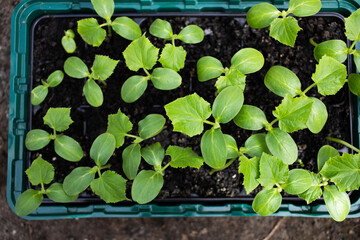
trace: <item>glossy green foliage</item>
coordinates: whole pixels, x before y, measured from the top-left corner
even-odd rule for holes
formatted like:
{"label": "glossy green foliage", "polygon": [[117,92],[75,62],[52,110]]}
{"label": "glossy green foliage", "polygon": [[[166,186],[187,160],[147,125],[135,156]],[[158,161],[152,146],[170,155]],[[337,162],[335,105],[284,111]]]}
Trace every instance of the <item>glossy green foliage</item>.
{"label": "glossy green foliage", "polygon": [[49,87],[52,88],[57,86],[62,82],[64,77],[64,73],[60,70],[57,70],[50,74],[46,82],[44,81],[42,81],[42,85],[40,85],[34,88],[31,92],[31,101],[32,105],[38,105],[42,103],[46,97],[48,93],[48,89]]}
{"label": "glossy green foliage", "polygon": [[345,18],[345,30],[346,30],[345,34],[348,39],[355,42],[360,40],[360,30],[358,25],[360,21],[360,11],[358,8],[356,11],[351,14],[348,18]]}
{"label": "glossy green foliage", "polygon": [[297,20],[293,17],[289,16],[288,17],[282,18],[278,18],[272,21],[270,27],[270,33],[269,35],[280,42],[293,48],[299,31],[302,30],[298,24]]}
{"label": "glossy green foliage", "polygon": [[198,156],[190,147],[184,148],[176,146],[169,146],[166,151],[166,155],[168,155],[171,157],[170,166],[174,168],[181,168],[190,167],[199,169],[203,164],[204,160],[204,159]]}
{"label": "glossy green foliage", "polygon": [[331,158],[335,157],[339,157],[340,155],[338,151],[333,147],[328,145],[324,145],[326,146],[322,146],[319,151],[317,157],[317,163],[318,171],[321,171],[326,162]]}
{"label": "glossy green foliage", "polygon": [[259,134],[254,134],[249,137],[245,142],[244,147],[245,147],[245,151],[243,151],[249,155],[249,156],[253,157],[257,157],[260,159],[263,153],[271,154],[270,151],[267,146],[266,141],[266,134],[264,133],[257,133]]}
{"label": "glossy green foliage", "polygon": [[257,194],[254,199],[252,205],[252,207],[256,213],[263,216],[267,216],[277,211],[280,207],[282,201],[282,197],[280,193],[276,188],[271,188],[273,189],[264,189]]}
{"label": "glossy green foliage", "polygon": [[164,183],[164,181],[163,176],[159,173],[155,171],[149,170],[142,170],[135,178],[132,187],[131,193],[133,200],[137,202],[137,203],[144,204],[149,202],[153,200],[159,193]]}
{"label": "glossy green foliage", "polygon": [[116,141],[116,148],[117,148],[121,147],[124,143],[126,134],[130,131],[132,130],[133,125],[130,121],[128,117],[119,109],[117,113],[115,114],[110,114],[108,117],[108,123],[107,132],[112,134],[115,137]]}
{"label": "glossy green foliage", "polygon": [[90,149],[90,155],[91,159],[93,159],[97,166],[100,167],[106,164],[114,152],[115,150],[116,142],[115,138],[112,134],[108,133],[104,133],[100,135],[94,140],[94,141]]}
{"label": "glossy green foliage", "polygon": [[284,67],[280,66],[272,66],[268,71],[265,76],[264,81],[265,85],[268,89],[274,93],[279,96],[284,97],[287,95],[294,97],[300,94],[301,92],[301,83],[298,77],[290,70]]}
{"label": "glossy green foliage", "polygon": [[234,123],[238,126],[244,129],[251,130],[260,130],[265,127],[268,122],[264,113],[261,109],[254,106],[248,105],[243,105],[239,113],[238,113],[234,119]]}
{"label": "glossy green foliage", "polygon": [[348,85],[351,92],[355,95],[359,97],[360,97],[360,75],[355,73],[351,73],[348,77]]}
{"label": "glossy green foliage", "polygon": [[158,114],[149,114],[143,119],[138,123],[138,132],[141,139],[148,139],[156,135],[162,131],[164,127],[166,120],[162,115]]}
{"label": "glossy green foliage", "polygon": [[25,216],[30,214],[38,208],[41,204],[43,200],[43,194],[39,191],[32,189],[28,189],[19,196],[16,201],[15,208],[15,213],[19,216]]}
{"label": "glossy green foliage", "polygon": [[257,179],[260,184],[267,189],[271,189],[276,184],[282,184],[286,182],[288,178],[289,174],[289,172],[288,165],[284,164],[282,160],[274,156],[269,155],[265,153],[264,152],[260,160],[260,177]]}
{"label": "glossy green foliage", "polygon": [[230,135],[226,134],[224,134],[224,138],[226,146],[227,159],[233,159],[238,157],[239,155],[239,150],[237,146],[236,140]]}
{"label": "glossy green foliage", "polygon": [[289,134],[277,128],[274,128],[267,133],[266,138],[266,144],[270,152],[275,156],[281,159],[286,164],[290,164],[294,163],[297,159],[298,155],[298,149],[296,144]]}
{"label": "glossy green foliage", "polygon": [[287,193],[292,194],[300,194],[306,191],[312,183],[313,181],[311,174],[312,173],[308,171],[303,169],[294,169],[289,171],[289,176],[285,183],[281,186]]}
{"label": "glossy green foliage", "polygon": [[221,169],[225,165],[227,157],[226,144],[224,136],[220,129],[216,129],[212,128],[212,129],[206,131],[202,137],[200,146],[202,155],[206,164],[215,169]]}
{"label": "glossy green foliage", "polygon": [[125,148],[122,153],[122,157],[123,161],[122,164],[122,168],[125,174],[128,179],[132,180],[136,177],[141,160],[141,148],[139,144],[135,143],[134,143]]}
{"label": "glossy green foliage", "polygon": [[53,180],[54,176],[54,168],[51,164],[40,157],[39,157],[33,161],[31,165],[25,172],[27,175],[32,185],[47,184],[48,184]]}
{"label": "glossy green foliage", "polygon": [[314,201],[322,196],[321,181],[321,177],[317,174],[310,172],[311,178],[312,180],[310,185],[309,185],[307,190],[297,195],[301,198],[305,200],[306,200],[307,204],[308,204]]}
{"label": "glossy green foliage", "polygon": [[258,179],[260,175],[259,168],[260,159],[258,157],[254,157],[250,159],[246,157],[242,156],[240,158],[239,173],[242,173],[244,176],[244,180],[243,184],[245,188],[247,194],[250,194],[259,184],[260,183],[256,180]]}
{"label": "glossy green foliage", "polygon": [[63,47],[66,52],[70,54],[75,52],[76,48],[76,44],[74,39],[75,35],[76,34],[72,31],[74,30],[68,29],[70,30],[65,31],[65,35],[62,37],[61,42]]}
{"label": "glossy green foliage", "polygon": [[94,179],[97,171],[96,167],[92,168],[88,167],[77,167],[68,175],[65,178],[63,184],[64,191],[69,195],[75,195],[79,194],[88,188],[90,184]]}
{"label": "glossy green foliage", "polygon": [[329,186],[329,185],[324,187],[324,191],[323,195],[325,203],[330,214],[332,218],[336,221],[340,222],[344,220],[348,214],[350,210],[350,205],[351,205],[349,197],[346,193],[342,192],[340,192],[336,186],[333,185]]}
{"label": "glossy green foliage", "polygon": [[314,49],[314,55],[315,59],[319,62],[321,58],[325,55],[326,55],[333,58],[342,63],[347,59],[348,50],[347,46],[345,42],[341,40],[328,40],[317,45]]}
{"label": "glossy green foliage", "polygon": [[267,3],[259,3],[252,7],[248,12],[246,18],[249,25],[254,28],[265,28],[269,26],[270,26],[271,22],[280,16],[281,13],[276,7],[271,4]]}
{"label": "glossy green foliage", "polygon": [[165,155],[165,151],[164,150],[159,142],[156,142],[156,143],[141,149],[141,155],[148,164],[155,167],[155,169],[159,169],[161,168],[161,164],[163,160]]}
{"label": "glossy green foliage", "polygon": [[306,123],[306,125],[311,132],[315,134],[319,133],[323,128],[325,125],[328,118],[328,114],[326,106],[323,102],[316,98],[313,97],[309,98],[313,101],[309,117]]}
{"label": "glossy green foliage", "polygon": [[61,203],[73,202],[74,201],[78,198],[78,195],[70,195],[66,194],[63,188],[63,184],[59,183],[52,183],[46,190],[46,195],[53,201]]}

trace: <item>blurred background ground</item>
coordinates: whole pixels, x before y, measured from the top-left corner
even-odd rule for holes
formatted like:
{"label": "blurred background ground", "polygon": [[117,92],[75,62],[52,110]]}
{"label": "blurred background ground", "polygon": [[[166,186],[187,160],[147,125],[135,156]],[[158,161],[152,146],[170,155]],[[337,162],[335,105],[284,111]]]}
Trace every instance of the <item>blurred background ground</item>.
{"label": "blurred background ground", "polygon": [[132,219],[128,218],[114,219],[76,219],[66,220],[32,221],[23,220],[15,215],[8,206],[6,198],[7,143],[9,82],[10,70],[10,49],[11,15],[14,8],[20,1],[16,0],[0,0],[0,239],[42,239],[61,240],[124,239],[179,239],[183,240],[200,239],[262,239],[266,238],[277,239],[359,239],[360,233],[360,219],[348,219],[341,223],[337,223],[331,219],[263,217],[239,217],[207,218],[142,218]]}

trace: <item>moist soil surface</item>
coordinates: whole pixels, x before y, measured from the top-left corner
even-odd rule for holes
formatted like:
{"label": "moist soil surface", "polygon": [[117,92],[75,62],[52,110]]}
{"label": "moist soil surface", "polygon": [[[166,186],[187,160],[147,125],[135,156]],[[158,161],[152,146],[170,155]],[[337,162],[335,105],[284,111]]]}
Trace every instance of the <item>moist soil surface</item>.
{"label": "moist soil surface", "polygon": [[[49,90],[48,96],[40,106],[32,106],[30,129],[40,128],[51,132],[50,128],[43,124],[43,117],[50,107],[71,107],[71,116],[74,122],[64,133],[79,141],[86,156],[78,163],[68,162],[58,157],[54,151],[52,143],[42,150],[29,153],[29,163],[39,155],[53,164],[55,168],[55,181],[62,182],[66,175],[79,166],[95,166],[89,155],[91,144],[98,135],[106,131],[108,115],[116,113],[119,109],[129,117],[134,126],[130,133],[137,135],[137,123],[147,115],[153,113],[165,114],[164,105],[176,99],[195,92],[211,104],[216,96],[215,80],[200,83],[197,79],[196,70],[197,60],[204,56],[213,56],[220,60],[224,67],[230,67],[231,57],[239,50],[246,47],[256,48],[264,55],[265,65],[259,72],[247,75],[244,96],[244,104],[255,105],[264,111],[270,123],[274,118],[272,112],[282,99],[269,91],[264,84],[264,76],[271,66],[280,65],[289,68],[298,76],[304,89],[312,83],[311,76],[315,71],[316,62],[313,56],[313,46],[308,42],[311,37],[316,43],[332,39],[345,39],[343,22],[340,18],[319,16],[307,18],[299,18],[299,24],[302,29],[299,33],[294,48],[286,46],[269,37],[269,29],[253,29],[248,26],[243,16],[199,17],[182,16],[173,18],[163,17],[171,23],[174,33],[178,33],[184,26],[195,24],[201,27],[205,33],[204,41],[198,44],[184,44],[179,41],[175,44],[183,46],[187,53],[186,66],[179,72],[182,77],[182,84],[179,88],[169,91],[162,91],[154,88],[150,81],[144,95],[134,103],[128,104],[121,99],[120,90],[125,80],[131,76],[145,74],[144,72],[134,73],[126,67],[122,53],[130,42],[113,33],[112,37],[106,39],[100,47],[94,48],[84,43],[77,33],[75,39],[78,48],[73,55],[81,58],[90,69],[96,54],[106,55],[120,61],[112,76],[106,81],[107,87],[100,84],[104,94],[104,102],[101,107],[95,108],[88,105],[82,92],[85,80],[73,79],[65,75],[64,81],[58,86]],[[246,195],[242,185],[242,175],[238,174],[238,161],[235,161],[230,167],[213,175],[209,175],[210,168],[205,165],[199,169],[188,168],[182,169],[167,168],[164,178],[164,185],[157,199],[195,198],[238,198],[251,199],[254,195]],[[316,159],[318,151],[322,145],[330,144],[339,149],[344,147],[324,140],[327,135],[351,142],[350,103],[347,85],[335,95],[324,97],[318,94],[316,87],[309,91],[307,95],[317,97],[326,104],[329,117],[324,129],[318,134],[314,135],[308,130],[302,130],[291,134],[299,149],[299,158],[308,170],[317,172]],[[37,86],[55,70],[62,70],[64,62],[70,55],[65,52],[61,45],[61,39],[65,30],[72,29],[76,32],[76,22],[79,18],[55,18],[51,17],[42,19],[34,25],[32,71],[33,88]],[[165,149],[170,145],[174,145],[191,148],[200,155],[200,136],[190,137],[180,133],[172,132],[173,127],[167,118],[166,128],[158,135],[141,143],[142,148],[159,141]],[[247,138],[256,132],[241,129],[231,122],[222,126],[222,131],[233,136],[236,140],[239,147],[243,146]],[[162,48],[165,42],[148,34],[150,24],[156,19],[152,16],[145,18],[135,18],[151,41],[157,48]],[[131,143],[131,139],[127,137],[125,145],[116,150],[109,161],[111,169],[123,175],[121,155],[123,149]],[[93,193],[89,189],[80,196],[95,201]],[[140,169],[152,169],[143,160]],[[301,166],[297,161],[291,168],[297,168]],[[132,181],[128,181],[128,190],[130,189]],[[171,159],[165,157],[164,164]],[[159,62],[155,67],[160,66]]]}

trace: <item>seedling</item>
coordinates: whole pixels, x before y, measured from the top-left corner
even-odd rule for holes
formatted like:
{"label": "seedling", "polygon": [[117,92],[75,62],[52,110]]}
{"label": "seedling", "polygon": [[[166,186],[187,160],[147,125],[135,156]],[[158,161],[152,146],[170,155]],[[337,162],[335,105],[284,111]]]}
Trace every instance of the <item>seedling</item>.
{"label": "seedling", "polygon": [[164,68],[168,68],[172,69],[177,72],[184,67],[187,52],[183,48],[182,46],[175,46],[175,40],[180,40],[186,43],[190,44],[194,44],[202,42],[204,38],[204,34],[202,29],[195,25],[190,25],[181,30],[179,34],[174,34],[170,22],[160,19],[156,19],[151,25],[149,30],[152,35],[157,37],[172,42],[165,45],[160,56],[159,62],[161,63]]}
{"label": "seedling", "polygon": [[83,152],[80,145],[77,141],[70,137],[59,133],[63,132],[68,129],[70,124],[73,122],[70,116],[70,108],[50,108],[44,117],[44,123],[53,129],[53,134],[50,134],[44,130],[40,129],[35,129],[31,130],[27,133],[25,141],[25,145],[29,151],[34,151],[39,150],[43,148],[48,145],[51,140],[54,140],[54,145],[55,151],[58,155],[66,160],[73,162],[77,162],[81,160],[83,156]]}
{"label": "seedling", "polygon": [[118,34],[124,38],[130,40],[134,40],[140,37],[142,32],[138,24],[131,19],[125,16],[117,17],[113,22],[111,19],[114,12],[114,0],[90,0],[93,6],[96,13],[107,22],[100,25],[95,18],[91,18],[80,20],[78,22],[78,32],[84,41],[93,46],[96,47],[100,46],[104,40],[106,36],[106,31],[102,28],[108,26],[108,35],[111,36],[112,29]]}
{"label": "seedling", "polygon": [[218,78],[215,85],[219,93],[225,88],[229,86],[239,86],[244,92],[246,75],[252,73],[259,71],[263,67],[264,63],[264,58],[262,54],[257,50],[252,48],[245,48],[238,51],[231,59],[231,68],[224,68],[222,64],[219,60],[215,58],[210,56],[206,56],[199,59],[197,63],[197,70],[198,80],[201,82],[207,81],[211,79]]}
{"label": "seedling", "polygon": [[83,88],[83,92],[87,101],[90,105],[94,107],[98,107],[102,105],[104,96],[100,87],[95,80],[97,80],[106,85],[105,81],[113,74],[114,70],[117,65],[119,61],[111,59],[107,56],[100,55],[96,55],[92,68],[90,73],[88,68],[84,62],[79,58],[74,56],[70,57],[65,61],[64,66],[64,70],[66,74],[73,78],[82,79],[86,78],[86,82]]}
{"label": "seedling", "polygon": [[144,34],[141,37],[135,40],[127,47],[123,53],[127,66],[130,70],[134,71],[138,71],[139,69],[143,69],[147,76],[136,75],[129,78],[125,81],[121,89],[121,96],[124,101],[128,103],[134,102],[142,96],[146,89],[148,84],[148,80],[151,80],[155,88],[162,90],[171,90],[176,88],[180,86],[182,79],[180,75],[175,71],[171,69],[167,68],[155,68],[150,75],[149,70],[152,70],[157,61],[158,57],[159,49],[154,46]]}
{"label": "seedling", "polygon": [[61,42],[64,49],[67,53],[74,53],[76,49],[76,44],[74,39],[75,35],[73,31],[74,30],[68,29],[70,30],[65,31],[65,35],[62,38]]}
{"label": "seedling", "polygon": [[31,92],[31,103],[34,105],[38,105],[42,103],[48,94],[48,88],[51,87],[51,88],[54,87],[58,86],[63,80],[64,76],[63,72],[59,70],[57,70],[50,74],[46,82],[42,80],[41,79],[42,84],[34,88]]}
{"label": "seedling", "polygon": [[260,3],[252,7],[248,12],[246,18],[249,25],[254,28],[265,28],[270,26],[270,36],[277,40],[283,44],[293,47],[295,43],[298,33],[301,29],[298,24],[298,21],[293,17],[288,15],[291,14],[298,17],[305,17],[313,15],[319,12],[321,8],[321,0],[289,0],[289,7],[287,11],[284,10],[280,12],[275,6],[269,3]]}
{"label": "seedling", "polygon": [[[121,201],[128,200],[126,196],[126,180],[121,176],[115,172],[110,170],[107,170],[101,174],[101,171],[110,167],[107,163],[115,150],[116,141],[114,136],[109,133],[105,133],[98,136],[93,143],[90,150],[90,156],[97,166],[91,167],[76,167],[64,180],[63,187],[65,192],[70,195],[77,195],[84,191],[90,186],[93,192],[107,203],[113,203]],[[97,172],[99,178],[95,178]]]}
{"label": "seedling", "polygon": [[15,213],[20,216],[25,216],[30,214],[38,208],[41,204],[43,200],[43,195],[46,194],[53,201],[61,203],[72,202],[77,199],[78,195],[73,195],[71,196],[66,194],[63,189],[63,185],[60,183],[54,183],[50,185],[46,190],[45,188],[45,184],[50,184],[54,177],[54,168],[51,164],[40,157],[34,160],[29,168],[25,172],[27,175],[31,184],[35,186],[41,184],[41,189],[39,190],[29,189],[22,193],[18,198],[15,205]]}

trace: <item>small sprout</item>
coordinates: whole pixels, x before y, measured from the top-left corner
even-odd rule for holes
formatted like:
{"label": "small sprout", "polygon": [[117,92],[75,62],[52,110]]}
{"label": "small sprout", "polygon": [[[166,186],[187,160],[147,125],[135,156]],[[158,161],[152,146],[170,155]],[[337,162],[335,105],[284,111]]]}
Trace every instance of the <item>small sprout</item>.
{"label": "small sprout", "polygon": [[64,49],[67,53],[74,53],[76,49],[76,44],[74,39],[75,35],[73,31],[74,30],[68,29],[70,30],[65,31],[65,35],[62,38],[61,42]]}
{"label": "small sprout", "polygon": [[46,97],[48,93],[48,88],[51,87],[55,87],[59,85],[63,80],[64,76],[63,72],[59,70],[57,70],[50,74],[46,82],[44,81],[42,81],[42,85],[40,85],[34,88],[31,92],[31,103],[34,105],[38,105],[42,103]]}

